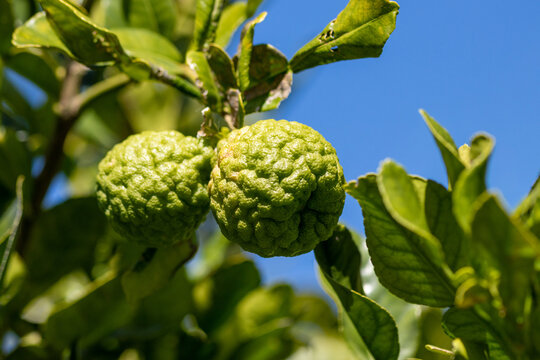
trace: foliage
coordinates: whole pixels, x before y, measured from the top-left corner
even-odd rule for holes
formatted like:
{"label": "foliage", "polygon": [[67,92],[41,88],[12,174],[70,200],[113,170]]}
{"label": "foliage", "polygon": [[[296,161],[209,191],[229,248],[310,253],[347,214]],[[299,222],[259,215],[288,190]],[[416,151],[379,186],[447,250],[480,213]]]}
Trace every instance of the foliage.
{"label": "foliage", "polygon": [[[342,12],[289,60],[272,44],[253,44],[255,28],[267,15],[257,11],[262,0],[93,0],[0,0],[0,165],[0,335],[3,359],[328,359],[535,359],[540,357],[540,275],[540,180],[535,183],[526,199],[510,214],[497,196],[486,189],[485,174],[495,141],[487,134],[475,135],[470,144],[457,147],[448,132],[425,112],[421,112],[441,153],[448,175],[448,187],[408,173],[391,159],[383,161],[377,173],[367,174],[347,183],[344,190],[358,201],[364,214],[365,240],[341,224],[314,249],[322,286],[337,305],[337,314],[320,296],[296,293],[288,284],[264,285],[253,261],[235,244],[226,240],[210,217],[197,231],[199,248],[194,259],[192,241],[157,249],[129,242],[114,231],[96,202],[97,165],[109,149],[130,135],[147,130],[177,130],[216,146],[230,131],[244,127],[245,115],[274,109],[290,95],[294,73],[332,62],[378,56],[394,28],[399,5],[389,0],[350,0]],[[66,178],[69,197],[52,208],[44,200],[51,195],[51,182]],[[236,30],[242,26],[237,54],[231,57],[226,50]],[[20,81],[30,84],[30,91],[17,87]]]}

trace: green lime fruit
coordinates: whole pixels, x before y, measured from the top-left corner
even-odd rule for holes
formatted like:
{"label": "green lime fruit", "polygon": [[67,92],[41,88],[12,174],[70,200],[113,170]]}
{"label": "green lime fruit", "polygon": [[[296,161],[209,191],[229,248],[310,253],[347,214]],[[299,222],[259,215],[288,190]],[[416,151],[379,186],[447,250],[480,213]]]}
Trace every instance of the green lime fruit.
{"label": "green lime fruit", "polygon": [[233,131],[225,142],[219,144],[217,162],[212,172],[209,186],[210,206],[223,234],[230,240],[239,244],[244,250],[255,253],[263,257],[282,256],[295,256],[311,251],[320,242],[328,239],[336,226],[343,209],[345,199],[343,171],[338,161],[335,149],[318,132],[303,124],[281,120],[262,120],[252,125]]}
{"label": "green lime fruit", "polygon": [[97,195],[98,203],[116,231],[127,238],[149,247],[163,247],[190,238],[202,221],[209,209],[209,197],[207,188],[215,152],[212,148],[204,145],[202,140],[187,136],[175,131],[146,131],[129,137],[121,143],[114,146],[99,164],[97,180]]}

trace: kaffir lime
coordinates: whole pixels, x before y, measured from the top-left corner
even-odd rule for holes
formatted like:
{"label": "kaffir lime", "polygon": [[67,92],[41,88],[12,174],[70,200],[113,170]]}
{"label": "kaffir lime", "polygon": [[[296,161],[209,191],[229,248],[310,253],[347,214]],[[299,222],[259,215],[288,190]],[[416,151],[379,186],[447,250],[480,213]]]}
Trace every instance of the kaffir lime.
{"label": "kaffir lime", "polygon": [[230,240],[239,244],[246,250],[264,257],[279,256],[294,256],[311,251],[320,242],[329,238],[337,224],[343,209],[345,197],[343,172],[334,148],[318,132],[303,124],[281,120],[264,120],[232,132],[224,143],[220,143],[217,162],[212,172],[209,188],[211,208],[223,234]]}
{"label": "kaffir lime", "polygon": [[167,246],[191,237],[203,219],[209,208],[209,196],[207,190],[214,154],[212,147],[205,146],[201,140],[187,136],[175,131],[147,131],[129,137],[121,143],[113,147],[99,164],[99,173],[97,177],[97,197],[99,205],[106,215],[117,232],[129,239],[144,245],[156,247]]}

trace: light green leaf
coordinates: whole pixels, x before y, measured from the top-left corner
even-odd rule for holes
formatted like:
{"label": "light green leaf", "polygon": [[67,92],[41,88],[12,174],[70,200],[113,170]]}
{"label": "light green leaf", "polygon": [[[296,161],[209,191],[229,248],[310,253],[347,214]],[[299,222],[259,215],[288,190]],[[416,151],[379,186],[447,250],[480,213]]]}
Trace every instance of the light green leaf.
{"label": "light green leaf", "polygon": [[369,174],[360,178],[355,182],[349,182],[345,187],[346,191],[358,201],[362,208],[368,248],[375,271],[381,283],[395,295],[409,302],[437,307],[449,306],[453,304],[455,291],[442,264],[432,257],[432,240],[428,240],[407,229],[395,220],[386,208],[378,188],[376,175]]}
{"label": "light green leaf", "polygon": [[259,7],[263,0],[247,0],[247,16],[248,18],[254,15]]}
{"label": "light green leaf", "polygon": [[350,0],[346,7],[318,36],[298,50],[290,62],[293,71],[298,72],[312,67],[342,60],[346,60],[380,56],[384,45],[395,27],[396,17],[399,10],[399,5],[393,1],[383,0]]}
{"label": "light green leaf", "polygon": [[440,151],[446,167],[450,190],[454,187],[457,180],[460,174],[464,169],[465,165],[461,159],[456,146],[450,134],[427,113],[423,110],[420,110],[420,113],[423,117]]}
{"label": "light green leaf", "polygon": [[12,10],[10,1],[6,0],[0,0],[0,54],[6,53],[9,49],[11,45],[11,35],[13,31],[14,25],[14,18]]}
{"label": "light green leaf", "polygon": [[471,151],[470,149],[471,161],[470,166],[463,170],[457,180],[453,192],[453,210],[457,220],[461,227],[469,234],[474,208],[474,204],[477,199],[486,189],[485,178],[488,161],[494,146],[494,141],[491,137],[481,134],[474,137],[471,143]]}
{"label": "light green leaf", "polygon": [[133,310],[127,303],[121,288],[119,277],[107,276],[90,284],[82,296],[76,300],[68,303],[58,305],[56,311],[50,316],[45,324],[44,331],[45,337],[50,343],[59,348],[69,347],[73,342],[77,341],[80,347],[84,347],[96,342],[112,331],[127,323],[132,316]]}
{"label": "light green leaf", "polygon": [[197,75],[199,86],[204,97],[206,104],[214,111],[220,113],[223,105],[223,100],[216,83],[212,71],[204,53],[197,51],[189,51],[186,57],[187,63],[190,67]]}
{"label": "light green leaf", "polygon": [[146,260],[144,254],[140,261],[129,271],[124,274],[121,279],[122,287],[128,301],[132,303],[144,298],[159,290],[168,284],[178,269],[188,261],[193,256],[196,249],[196,245],[193,240],[188,240],[163,249],[154,250],[153,254],[150,260]]}
{"label": "light green leaf", "polygon": [[112,32],[93,23],[91,19],[80,11],[79,9],[67,0],[39,0],[51,25],[58,35],[76,58],[85,64],[90,65],[110,65],[115,63],[128,61],[118,39]]}
{"label": "light green leaf", "polygon": [[329,274],[334,281],[351,290],[364,294],[360,274],[361,257],[357,247],[353,240],[350,231],[344,226],[339,224],[329,240],[320,243],[315,250],[315,254],[319,265],[324,273]]}
{"label": "light green leaf", "polygon": [[16,197],[4,212],[0,218],[0,290],[2,290],[0,293],[4,293],[4,281],[9,262],[22,217],[23,211],[23,188],[24,176],[20,176],[17,178],[16,189]]}
{"label": "light green leaf", "polygon": [[[345,327],[345,337],[349,342],[356,343],[359,337],[374,359],[381,359],[390,360],[398,358],[399,350],[398,333],[396,325],[391,315],[382,307],[367,297],[342,285],[356,282],[353,275],[355,266],[357,274],[359,270],[360,260],[358,251],[355,246],[348,231],[340,229],[330,239],[320,244],[315,250],[315,257],[326,282],[325,289],[332,297],[338,306],[341,315],[349,325]],[[341,254],[342,250],[355,250],[356,257],[349,258],[345,263],[340,263],[350,254]]]}
{"label": "light green leaf", "polygon": [[119,40],[124,50],[132,59],[141,60],[149,64],[149,66],[156,66],[162,68],[171,74],[176,74],[187,75],[190,71],[188,67],[182,63],[182,55],[174,45],[168,40],[157,33],[145,29],[131,28],[117,28],[112,30]]}
{"label": "light green leaf", "polygon": [[224,0],[197,0],[195,22],[195,26],[191,48],[194,50],[201,50],[208,44],[214,42],[215,35],[216,31],[224,5]]}
{"label": "light green leaf", "polygon": [[176,23],[176,16],[177,10],[174,0],[132,0],[130,1],[123,1],[125,7],[124,11],[131,27],[135,27],[144,28],[160,34],[166,37],[171,37],[173,33]]}
{"label": "light green leaf", "polygon": [[254,30],[256,24],[263,22],[267,14],[268,13],[264,12],[257,16],[257,17],[246,24],[242,31],[237,66],[237,75],[239,80],[240,90],[244,91],[253,85],[251,83],[250,71],[252,58]]}
{"label": "light green leaf", "polygon": [[63,52],[74,59],[75,57],[54,31],[46,17],[45,12],[40,12],[36,14],[21,26],[14,30],[12,42],[15,46],[21,48],[35,47],[55,49]]}
{"label": "light green leaf", "polygon": [[244,21],[248,18],[247,11],[247,2],[236,2],[229,5],[224,9],[219,22],[216,30],[215,43],[223,48],[227,47],[233,34]]}
{"label": "light green leaf", "polygon": [[[494,276],[493,272],[497,274],[499,279],[499,292],[504,304],[507,313],[508,321],[519,321],[523,316],[526,308],[525,304],[530,295],[530,276],[534,271],[534,262],[540,259],[540,242],[518,222],[510,218],[494,195],[486,194],[479,201],[479,208],[475,213],[471,228],[473,243],[474,256],[472,262],[479,275],[487,279]],[[517,324],[513,332],[518,334],[519,330]]]}
{"label": "light green leaf", "polygon": [[114,0],[101,0],[93,6],[91,15],[93,21],[100,25],[110,29],[113,28],[120,28],[128,26],[127,20],[124,15],[124,6],[123,8],[124,1]]}

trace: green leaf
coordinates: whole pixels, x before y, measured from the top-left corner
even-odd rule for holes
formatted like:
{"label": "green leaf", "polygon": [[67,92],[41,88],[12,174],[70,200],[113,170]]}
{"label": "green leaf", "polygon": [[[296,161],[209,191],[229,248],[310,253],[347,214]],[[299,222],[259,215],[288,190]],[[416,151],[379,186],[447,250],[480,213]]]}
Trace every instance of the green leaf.
{"label": "green leaf", "polygon": [[4,186],[15,194],[18,177],[21,175],[27,179],[31,179],[31,156],[25,144],[18,139],[15,130],[11,128],[7,128],[0,126],[0,162],[2,165],[2,170],[0,173],[0,181]]}
{"label": "green leaf", "polygon": [[247,2],[236,2],[229,5],[224,9],[218,24],[216,31],[215,44],[225,48],[227,47],[233,34],[244,21],[248,18],[247,11]]}
{"label": "green leaf", "polygon": [[114,0],[101,0],[93,6],[91,15],[93,20],[98,24],[110,29],[113,28],[118,28],[127,27],[128,25],[127,21],[124,14],[124,1]]}
{"label": "green leaf", "polygon": [[208,333],[218,329],[233,313],[233,311],[241,299],[253,290],[259,286],[261,279],[256,267],[252,261],[244,260],[233,264],[227,263],[210,276],[198,284],[194,290],[195,297],[198,313],[197,317],[201,328]]}
{"label": "green leaf", "polygon": [[375,271],[381,283],[395,295],[409,302],[437,307],[449,306],[453,304],[455,291],[442,264],[432,257],[433,239],[429,240],[409,230],[396,221],[386,207],[377,184],[377,175],[369,174],[360,178],[355,182],[349,182],[345,187],[346,191],[358,201],[362,208],[368,248]]}
{"label": "green leaf", "polygon": [[137,263],[134,268],[123,275],[121,281],[123,289],[128,301],[132,303],[144,298],[166,286],[180,267],[186,263],[194,254],[196,247],[194,241],[191,240],[182,242],[166,248],[155,250],[152,257],[148,262],[144,257]]}
{"label": "green leaf", "polygon": [[244,91],[244,96],[246,103],[246,113],[268,111],[277,108],[281,102],[288,97],[291,91],[292,81],[292,71],[289,70],[287,59],[281,52],[270,45],[266,44],[253,46],[251,57],[249,71],[249,88]]}
{"label": "green leaf", "polygon": [[166,37],[171,37],[173,33],[176,23],[176,16],[177,10],[174,0],[133,0],[129,1],[123,1],[124,7],[125,5],[124,11],[131,27],[145,28],[154,32],[159,33]]}
{"label": "green leaf", "polygon": [[14,27],[14,18],[12,10],[10,1],[6,0],[0,0],[0,54],[6,53],[9,49],[11,45],[11,35],[13,31]]}
{"label": "green leaf", "polygon": [[[488,322],[483,319],[474,311],[470,309],[459,309],[452,307],[443,315],[442,325],[446,333],[453,338],[457,338],[479,344],[489,354],[488,359],[503,360],[510,360],[512,357],[508,355],[510,352],[505,346],[504,340],[500,339],[495,331]],[[484,357],[479,358],[483,359]]]}
{"label": "green leaf", "polygon": [[112,30],[119,40],[127,55],[136,61],[144,61],[150,66],[157,66],[162,68],[171,74],[179,74],[184,75],[189,73],[189,70],[185,64],[182,64],[182,55],[174,45],[169,40],[154,32],[145,29],[129,28],[116,28]]}
{"label": "green leaf", "polygon": [[244,91],[252,86],[250,74],[251,63],[252,59],[254,30],[255,25],[263,21],[268,13],[264,12],[246,24],[242,31],[237,66],[237,75],[239,80],[240,90]]}
{"label": "green leaf", "polygon": [[363,294],[364,292],[361,281],[360,274],[361,257],[357,247],[353,240],[350,231],[344,226],[340,224],[333,233],[331,239],[320,243],[315,250],[315,254],[319,265],[322,271],[330,275],[333,280],[348,289],[356,291]]}
{"label": "green leaf", "polygon": [[248,18],[254,15],[259,7],[263,0],[247,0],[247,16]]}
{"label": "green leaf", "polygon": [[[530,296],[530,287],[531,275],[534,271],[534,261],[540,259],[540,244],[537,239],[520,224],[510,218],[494,195],[487,194],[480,199],[479,207],[474,216],[471,229],[474,254],[473,265],[480,275],[487,279],[494,276],[493,273],[498,274],[499,282],[499,292],[504,304],[508,318],[517,321],[523,317],[526,308],[525,304]],[[516,324],[515,334],[519,332]]]}
{"label": "green leaf", "polygon": [[441,153],[444,163],[445,163],[450,189],[454,187],[457,180],[461,172],[465,169],[465,165],[459,155],[458,150],[450,134],[427,113],[423,110],[420,110],[420,113],[423,117]]}
{"label": "green leaf", "polygon": [[195,27],[193,35],[193,41],[191,47],[194,50],[201,50],[208,44],[214,42],[215,35],[216,31],[224,5],[224,0],[197,0],[195,22]]}
{"label": "green leaf", "polygon": [[16,189],[16,197],[0,218],[0,288],[4,293],[4,281],[8,267],[8,265],[21,221],[23,212],[23,188],[24,176],[20,176],[17,178]]}
{"label": "green leaf", "polygon": [[44,12],[40,12],[36,14],[21,26],[14,30],[12,42],[15,46],[21,48],[29,48],[34,47],[55,49],[63,52],[74,59],[75,57],[68,48],[62,41],[51,26]]}
{"label": "green leaf", "polygon": [[54,99],[58,99],[60,91],[60,82],[55,73],[55,69],[42,57],[29,52],[19,52],[8,59],[6,66],[28,79],[38,86]]}
{"label": "green leaf", "polygon": [[470,166],[462,171],[455,185],[453,192],[453,199],[454,213],[458,222],[463,229],[468,233],[470,232],[470,225],[474,211],[474,204],[477,199],[486,189],[485,178],[488,161],[494,145],[494,140],[487,135],[481,134],[474,137],[471,143],[471,148],[470,152],[471,158]]}
{"label": "green leaf", "polygon": [[232,61],[226,52],[219,46],[215,44],[210,44],[205,54],[209,65],[216,78],[216,79],[219,84],[223,89],[238,88],[236,77],[234,70],[234,65]]}
{"label": "green leaf", "polygon": [[340,13],[336,19],[329,23],[323,31],[315,38],[298,50],[290,62],[292,70],[298,72],[309,68],[342,60],[346,60],[380,56],[387,40],[395,28],[396,17],[399,10],[399,5],[393,1],[383,0],[350,0],[345,9]]}
{"label": "green leaf", "polygon": [[35,224],[31,234],[25,260],[27,261],[28,273],[28,278],[25,286],[31,295],[37,295],[69,272],[81,268],[89,272],[93,264],[93,253],[98,239],[104,234],[106,226],[106,219],[98,208],[95,197],[71,199],[42,213]]}
{"label": "green leaf", "polygon": [[535,182],[528,195],[520,204],[515,210],[513,214],[513,218],[519,218],[536,237],[540,239],[540,175]]}
{"label": "green leaf", "polygon": [[424,205],[427,222],[431,233],[440,241],[444,253],[445,259],[451,270],[455,271],[469,264],[469,257],[468,242],[464,232],[457,222],[452,209],[452,193],[441,185],[431,180],[427,180],[425,183]]}
{"label": "green leaf", "polygon": [[55,312],[50,316],[45,324],[44,331],[45,337],[50,343],[59,348],[67,348],[76,341],[82,348],[98,341],[106,335],[129,321],[134,311],[127,303],[121,287],[119,278],[108,276],[91,283],[84,294],[76,300],[65,304],[60,304]]}
{"label": "green leaf", "polygon": [[212,71],[204,53],[197,51],[189,51],[186,58],[187,63],[190,67],[197,75],[199,86],[204,97],[206,104],[214,111],[220,113],[223,105],[223,100],[216,83]]}
{"label": "green leaf", "polygon": [[91,19],[84,14],[75,6],[67,0],[39,0],[51,25],[58,35],[76,58],[85,64],[90,65],[109,65],[123,61],[127,61],[126,56],[117,37],[112,32],[93,23]]}
{"label": "green leaf", "polygon": [[354,343],[359,336],[371,354],[376,360],[381,359],[390,360],[398,358],[399,350],[398,333],[396,325],[390,314],[382,307],[367,297],[342,285],[342,284],[351,284],[351,280],[355,282],[353,272],[355,266],[358,273],[359,269],[359,253],[355,248],[358,259],[350,258],[344,263],[338,263],[347,258],[347,254],[340,254],[342,250],[351,249],[355,246],[348,231],[340,229],[330,239],[320,244],[315,250],[315,257],[326,282],[325,288],[335,301],[345,321],[349,323],[345,328],[345,336],[348,341]]}

